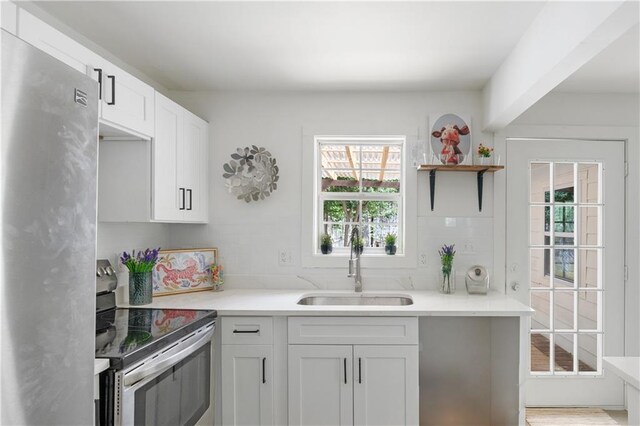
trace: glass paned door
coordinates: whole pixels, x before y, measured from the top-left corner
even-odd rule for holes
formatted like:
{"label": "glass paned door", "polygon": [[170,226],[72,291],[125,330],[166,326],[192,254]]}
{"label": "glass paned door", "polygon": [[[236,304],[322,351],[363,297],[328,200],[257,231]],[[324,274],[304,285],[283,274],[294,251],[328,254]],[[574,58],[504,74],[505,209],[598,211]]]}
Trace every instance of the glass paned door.
{"label": "glass paned door", "polygon": [[602,162],[583,163],[576,162],[533,161],[529,165],[529,212],[529,258],[531,282],[547,284],[533,286],[529,288],[531,305],[536,307],[536,314],[531,322],[530,331],[530,372],[542,375],[596,375],[601,373],[602,335],[602,287],[596,284],[602,281],[602,269],[598,267],[605,250],[601,245],[602,223],[599,213],[603,206],[601,200]]}
{"label": "glass paned door", "polygon": [[623,406],[623,387],[620,381],[602,368],[602,357],[624,355],[624,143],[617,141],[527,139],[507,139],[506,195],[507,199],[506,242],[506,276],[508,293],[533,308],[535,312],[528,321],[525,352],[527,361],[525,401],[530,406]]}

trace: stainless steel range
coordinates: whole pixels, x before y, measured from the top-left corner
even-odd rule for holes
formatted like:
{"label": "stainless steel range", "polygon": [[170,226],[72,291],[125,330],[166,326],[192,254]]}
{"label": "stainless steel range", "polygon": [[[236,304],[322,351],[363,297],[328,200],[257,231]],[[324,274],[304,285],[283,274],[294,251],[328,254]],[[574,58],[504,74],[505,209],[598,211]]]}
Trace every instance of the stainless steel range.
{"label": "stainless steel range", "polygon": [[210,406],[211,341],[215,326],[216,311],[208,310],[190,310],[135,308],[116,308],[114,291],[117,283],[115,272],[108,261],[99,260],[96,274],[97,280],[96,347],[95,358],[109,358],[110,368],[100,376],[100,425],[194,425],[203,415]]}

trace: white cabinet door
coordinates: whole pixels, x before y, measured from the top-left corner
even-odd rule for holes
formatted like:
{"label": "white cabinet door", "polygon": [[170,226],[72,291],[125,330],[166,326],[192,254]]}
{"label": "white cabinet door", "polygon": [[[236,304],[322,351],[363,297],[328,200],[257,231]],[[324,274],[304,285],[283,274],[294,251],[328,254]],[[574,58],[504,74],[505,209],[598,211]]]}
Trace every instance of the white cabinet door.
{"label": "white cabinet door", "polygon": [[352,345],[289,345],[288,353],[289,425],[322,425],[333,426],[353,424],[353,392],[352,359]]}
{"label": "white cabinet door", "polygon": [[106,61],[101,57],[66,35],[37,18],[23,9],[19,9],[18,14],[18,36],[25,41],[40,49],[75,69],[84,74],[93,76],[98,81],[98,72],[93,70],[104,68]]}
{"label": "white cabinet door", "polygon": [[418,346],[370,346],[356,345],[353,350],[354,374],[354,425],[387,425],[391,426],[406,425],[417,425],[419,421],[419,393]]}
{"label": "white cabinet door", "polygon": [[152,143],[152,172],[153,176],[152,183],[152,219],[158,221],[179,221],[183,219],[186,199],[186,193],[184,188],[179,186],[181,167],[180,163],[182,159],[179,148],[182,144],[183,134],[183,108],[164,96],[157,94],[155,101],[156,116],[155,127],[156,125],[155,137]]}
{"label": "white cabinet door", "polygon": [[269,345],[222,345],[222,418],[224,426],[252,425],[273,425],[273,347]]}
{"label": "white cabinet door", "polygon": [[154,137],[154,104],[155,90],[151,87],[113,64],[106,64],[103,70],[102,81],[103,96],[101,118],[102,122],[118,129],[135,133],[141,136]]}
{"label": "white cabinet door", "polygon": [[209,163],[208,154],[208,123],[188,111],[184,110],[184,123],[183,154],[182,164],[183,168],[183,184],[186,194],[185,220],[192,222],[208,222],[208,167]]}

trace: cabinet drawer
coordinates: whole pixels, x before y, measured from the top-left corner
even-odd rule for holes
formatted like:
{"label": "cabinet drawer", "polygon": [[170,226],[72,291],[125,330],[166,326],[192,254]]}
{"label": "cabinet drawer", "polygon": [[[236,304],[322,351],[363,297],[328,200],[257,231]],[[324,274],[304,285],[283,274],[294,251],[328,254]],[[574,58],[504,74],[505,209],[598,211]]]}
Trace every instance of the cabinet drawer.
{"label": "cabinet drawer", "polygon": [[288,317],[288,344],[352,344],[409,345],[418,344],[418,323],[417,318],[409,317]]}
{"label": "cabinet drawer", "polygon": [[273,344],[273,322],[272,317],[222,317],[222,344]]}

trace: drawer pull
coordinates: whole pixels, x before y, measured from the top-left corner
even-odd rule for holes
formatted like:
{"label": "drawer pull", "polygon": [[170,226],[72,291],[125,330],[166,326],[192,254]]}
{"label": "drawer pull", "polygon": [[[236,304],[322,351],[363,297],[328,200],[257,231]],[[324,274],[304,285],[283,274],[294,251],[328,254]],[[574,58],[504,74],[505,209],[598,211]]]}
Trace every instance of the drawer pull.
{"label": "drawer pull", "polygon": [[233,333],[236,334],[256,334],[260,332],[260,330],[259,329],[253,330],[235,330],[234,328]]}
{"label": "drawer pull", "polygon": [[358,361],[358,379],[360,385],[362,382],[362,372],[361,359],[359,356]]}
{"label": "drawer pull", "polygon": [[263,357],[262,362],[262,383],[265,384],[266,382],[266,357]]}

